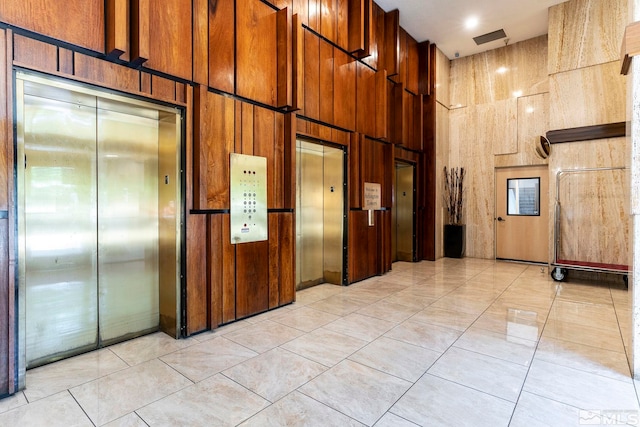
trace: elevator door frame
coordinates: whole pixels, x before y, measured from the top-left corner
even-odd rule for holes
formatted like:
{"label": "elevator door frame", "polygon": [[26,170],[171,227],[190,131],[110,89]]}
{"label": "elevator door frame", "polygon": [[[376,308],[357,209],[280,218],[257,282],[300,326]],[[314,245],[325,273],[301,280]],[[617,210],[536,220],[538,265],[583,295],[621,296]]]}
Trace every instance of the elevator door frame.
{"label": "elevator door frame", "polygon": [[[393,193],[393,219],[394,217],[393,226],[392,244],[394,250],[392,256],[393,262],[401,261],[410,262],[414,262],[418,261],[417,254],[417,232],[416,234],[417,220],[416,197],[417,193],[416,188],[417,168],[415,163],[397,159],[394,159],[394,167],[393,182],[394,186]],[[410,261],[402,260],[398,259],[397,252],[397,190],[397,172],[399,164],[407,168],[411,168],[412,172],[412,234],[411,239],[412,247]]]}
{"label": "elevator door frame", "polygon": [[[186,158],[185,153],[185,138],[184,107],[98,87],[88,84],[46,75],[28,70],[14,68],[13,78],[14,86],[14,106],[16,113],[14,132],[14,176],[13,189],[16,196],[16,201],[25,199],[20,194],[25,191],[23,187],[25,170],[21,167],[20,153],[24,154],[23,130],[19,122],[18,111],[24,111],[24,82],[29,81],[107,100],[122,102],[131,106],[151,109],[175,118],[171,120],[175,125],[175,158],[169,162],[175,166],[173,177],[179,182],[174,182],[176,206],[174,211],[175,219],[171,224],[175,224],[174,239],[175,243],[167,251],[175,251],[175,281],[170,289],[163,289],[162,283],[158,284],[159,312],[159,329],[176,338],[184,337],[186,326],[185,310],[186,306],[185,290],[186,230],[184,218],[186,217],[186,180],[184,176]],[[15,284],[17,295],[15,302],[15,315],[17,326],[16,372],[19,390],[25,387],[26,370],[25,287],[24,276],[25,270],[24,237],[24,215],[20,204],[16,203],[14,208],[16,214],[14,224],[15,235],[14,248],[17,258],[15,269]],[[167,324],[163,319],[163,298],[171,298],[175,304],[171,304],[169,316],[175,315],[175,324]],[[158,260],[161,261],[162,242],[158,240]],[[158,124],[166,123],[166,119],[158,118]],[[162,221],[161,212],[158,212],[158,222]],[[163,161],[158,154],[158,164]],[[162,145],[159,140],[158,151]],[[159,180],[158,187],[163,184]],[[157,271],[161,275],[162,269]]]}
{"label": "elevator door frame", "polygon": [[[348,154],[348,148],[345,146],[310,137],[304,135],[296,134],[296,157],[298,141],[324,146],[341,151],[342,153],[343,194],[342,201],[343,205],[342,238],[342,270],[341,285],[345,286],[349,284],[348,279],[348,209]],[[298,212],[297,199],[296,199],[296,216]],[[297,178],[297,165],[295,173]],[[296,187],[300,184],[296,181]]]}

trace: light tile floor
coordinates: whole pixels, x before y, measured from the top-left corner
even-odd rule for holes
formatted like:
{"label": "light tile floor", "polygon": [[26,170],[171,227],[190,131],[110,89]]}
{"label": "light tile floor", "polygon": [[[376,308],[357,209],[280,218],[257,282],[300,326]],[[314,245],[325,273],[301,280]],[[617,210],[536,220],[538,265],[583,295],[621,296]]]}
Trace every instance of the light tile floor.
{"label": "light tile floor", "polygon": [[27,390],[0,401],[0,426],[286,426],[553,426],[638,424],[640,410],[624,347],[629,344],[630,312],[628,293],[621,284],[577,282],[554,283],[542,267],[468,259],[394,264],[392,272],[346,287],[322,285],[299,292],[294,304],[182,340],[174,340],[159,332],[27,372]]}

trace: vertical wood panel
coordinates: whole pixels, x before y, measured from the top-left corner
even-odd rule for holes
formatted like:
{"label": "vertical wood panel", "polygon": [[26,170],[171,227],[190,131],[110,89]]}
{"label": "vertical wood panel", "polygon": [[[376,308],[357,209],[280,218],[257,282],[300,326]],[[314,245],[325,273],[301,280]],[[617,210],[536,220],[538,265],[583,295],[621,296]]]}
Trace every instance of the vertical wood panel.
{"label": "vertical wood panel", "polygon": [[277,26],[276,30],[277,42],[277,99],[276,106],[279,108],[294,106],[293,93],[293,77],[292,73],[293,69],[293,40],[292,29],[293,21],[290,7],[277,12]]}
{"label": "vertical wood panel", "polygon": [[336,25],[337,17],[337,4],[338,0],[319,0],[321,9],[320,28],[320,34],[327,39],[333,42],[337,41],[337,29]]}
{"label": "vertical wood panel", "polygon": [[418,43],[414,38],[407,34],[406,38],[407,40],[407,63],[406,70],[407,68],[406,89],[415,95],[419,94],[419,76],[418,72],[419,68],[419,62]]}
{"label": "vertical wood panel", "polygon": [[347,50],[350,52],[364,51],[365,47],[365,19],[364,0],[348,0],[348,24],[349,28],[348,41],[348,46]]}
{"label": "vertical wood panel", "polygon": [[258,242],[239,244],[236,245],[236,314],[239,319],[268,310],[269,305],[269,241]]}
{"label": "vertical wood panel", "polygon": [[241,128],[240,133],[241,153],[247,155],[254,155],[254,138],[255,134],[254,127],[254,109],[260,108],[247,103],[236,101],[240,106],[241,115],[240,118],[240,124]]}
{"label": "vertical wood panel", "polygon": [[129,0],[106,0],[106,45],[106,52],[107,56],[115,58],[121,58],[128,61],[128,55],[122,56],[123,54],[128,53],[130,40],[129,39],[130,34],[129,27]]}
{"label": "vertical wood panel", "polygon": [[348,50],[349,46],[349,0],[337,0],[337,5],[336,40],[336,44],[344,50]]}
{"label": "vertical wood panel", "polygon": [[247,0],[236,3],[236,93],[240,96],[272,106],[276,106],[277,78],[277,43],[276,14],[272,8],[258,0]]}
{"label": "vertical wood panel", "polygon": [[376,4],[371,1],[373,0],[365,0],[365,51],[359,55],[363,61],[376,70],[379,66],[378,63],[379,55],[383,41],[384,21],[384,11]]}
{"label": "vertical wood panel", "polygon": [[280,218],[279,225],[279,247],[280,259],[279,272],[280,276],[279,293],[279,305],[291,303],[295,300],[295,216],[291,213],[279,214]]}
{"label": "vertical wood panel", "polygon": [[266,157],[267,161],[267,204],[268,208],[276,208],[276,202],[275,196],[276,192],[281,190],[280,185],[275,178],[280,174],[276,171],[275,134],[275,119],[276,113],[270,110],[259,107],[254,107],[253,116],[253,155]]}
{"label": "vertical wood panel", "polygon": [[[187,215],[187,235],[192,237],[187,239],[187,261],[186,263],[187,271],[186,289],[187,295],[186,303],[187,307],[187,334],[189,335],[206,329],[208,321],[207,275],[206,244],[201,240],[207,236],[206,217],[203,215]],[[196,236],[201,236],[201,238],[196,238]]]}
{"label": "vertical wood panel", "polygon": [[298,14],[300,18],[300,23],[308,26],[309,20],[309,0],[294,0],[294,14]]}
{"label": "vertical wood panel", "polygon": [[297,14],[292,16],[292,42],[293,46],[292,71],[292,79],[293,101],[292,110],[300,109],[304,108],[304,31],[301,25],[300,15]]}
{"label": "vertical wood panel", "polygon": [[32,39],[18,35],[14,35],[14,42],[13,61],[15,65],[28,67],[47,72],[54,72],[58,71],[57,66],[58,55],[57,48],[52,45]]}
{"label": "vertical wood panel", "polygon": [[320,4],[321,0],[308,0],[308,18],[307,23],[308,27],[317,32],[319,32],[320,28],[320,20],[321,6]]}
{"label": "vertical wood panel", "polygon": [[150,14],[149,23],[149,59],[144,65],[149,68],[167,73],[185,79],[191,79],[192,75],[192,27],[191,0],[164,0],[160,2],[150,2],[146,0],[138,0],[149,2]]}
{"label": "vertical wood panel", "polygon": [[350,57],[339,49],[334,48],[334,122],[336,126],[346,129],[355,130],[356,118],[356,62]]}
{"label": "vertical wood panel", "polygon": [[[276,113],[274,116],[273,157],[273,178],[274,194],[273,201],[271,206],[275,209],[280,209],[285,208],[285,197],[286,191],[285,187],[287,184],[285,177],[291,175],[293,171],[285,170],[289,154],[286,148],[288,145],[285,140],[285,118],[284,114]],[[293,173],[296,173],[294,168]]]}
{"label": "vertical wood panel", "polygon": [[384,39],[384,47],[381,54],[382,62],[381,67],[387,70],[388,76],[390,77],[398,74],[399,64],[400,37],[399,36],[399,11],[396,9],[385,14]]}
{"label": "vertical wood panel", "polygon": [[376,73],[375,78],[375,132],[374,137],[381,139],[388,139],[389,111],[389,107],[387,81],[387,75],[386,70],[381,70]]}
{"label": "vertical wood panel", "polygon": [[334,61],[333,54],[334,50],[333,46],[323,40],[320,40],[320,73],[319,77],[320,81],[320,120],[325,123],[332,124],[334,123],[334,113],[333,109],[334,105]]}
{"label": "vertical wood panel", "polygon": [[348,146],[350,137],[350,133],[348,132],[342,131],[338,129],[331,129],[331,142],[333,142],[344,146]]}
{"label": "vertical wood panel", "polygon": [[146,72],[141,72],[140,75],[140,91],[149,95],[151,95],[152,91],[152,75]]}
{"label": "vertical wood panel", "polygon": [[223,323],[223,288],[224,266],[223,235],[223,215],[210,215],[208,222],[208,230],[207,239],[209,259],[208,274],[210,281],[210,299],[209,301],[210,307],[209,311],[210,315],[209,324],[212,329]]}
{"label": "vertical wood panel", "polygon": [[291,113],[283,116],[283,135],[281,139],[278,135],[278,140],[282,139],[283,143],[284,158],[283,177],[283,194],[284,200],[282,208],[289,209],[294,209],[296,205],[295,197],[296,189],[296,123],[298,122],[294,113]]}
{"label": "vertical wood panel", "polygon": [[105,45],[105,0],[68,0],[64,1],[34,0],[8,1],[0,1],[0,21],[4,22],[77,45],[94,51],[104,53]]}
{"label": "vertical wood panel", "polygon": [[398,55],[397,62],[398,66],[397,70],[397,74],[391,76],[393,81],[397,83],[404,83],[406,87],[407,69],[407,54],[406,50],[407,44],[407,34],[405,30],[401,27],[399,27],[398,34]]}
{"label": "vertical wood panel", "polygon": [[231,244],[230,215],[226,214],[223,217],[223,222],[222,226],[223,234],[220,246],[223,254],[222,292],[222,300],[223,324],[237,319],[236,308],[236,245]]}
{"label": "vertical wood panel", "polygon": [[235,9],[234,0],[218,0],[215,2],[209,2],[209,38],[208,53],[209,75],[209,85],[213,88],[230,93],[235,92],[235,37],[234,26],[229,24],[235,22]]}
{"label": "vertical wood panel", "polygon": [[58,48],[58,71],[61,73],[71,75],[74,73],[73,68],[73,59],[74,53],[67,49],[62,48]]}
{"label": "vertical wood panel", "polygon": [[161,77],[155,76],[151,76],[151,81],[152,95],[159,99],[170,101],[174,101],[176,96],[176,86],[175,82]]}
{"label": "vertical wood panel", "polygon": [[280,273],[280,261],[281,257],[286,255],[280,253],[280,241],[279,218],[281,214],[275,213],[271,213],[268,215],[269,237],[269,268],[268,291],[268,308],[271,309],[277,307],[279,303]]}
{"label": "vertical wood panel", "polygon": [[357,126],[356,128],[358,132],[371,136],[375,135],[375,72],[361,63],[357,63],[357,99],[356,104]]}
{"label": "vertical wood panel", "polygon": [[[431,58],[430,51],[430,41],[425,41],[418,44],[418,95],[431,95],[430,78],[430,73],[435,72],[434,68],[436,64],[430,62]],[[442,75],[437,78],[444,80]],[[445,87],[448,88],[448,80]],[[442,88],[442,93],[446,89]]]}
{"label": "vertical wood panel", "polygon": [[[130,27],[131,31],[130,50],[130,60],[135,67],[141,65],[149,59],[151,54],[151,20],[154,19],[153,25],[161,25],[159,21],[155,21],[156,15],[152,16],[151,9],[150,0],[129,0],[131,5],[130,12]],[[163,69],[161,65],[159,69]]]}
{"label": "vertical wood panel", "polygon": [[[193,0],[193,81],[199,84],[207,85],[209,82],[209,6],[210,2],[207,0]],[[221,2],[218,1],[214,3],[216,5]]]}
{"label": "vertical wood panel", "polygon": [[187,102],[187,95],[188,87],[190,87],[191,86],[184,83],[177,83],[176,81],[176,91],[175,98],[176,102],[186,104]]}
{"label": "vertical wood panel", "polygon": [[402,84],[394,83],[389,83],[389,93],[390,97],[389,101],[390,105],[390,127],[389,125],[390,140],[395,144],[403,144],[403,125],[405,113],[404,109],[405,105],[403,101],[404,91]]}
{"label": "vertical wood panel", "polygon": [[228,209],[230,204],[229,193],[229,154],[234,151],[235,111],[233,99],[208,92],[205,87],[199,86],[195,91],[194,114],[194,196],[194,208],[199,209]]}
{"label": "vertical wood panel", "polygon": [[348,150],[349,168],[348,174],[349,182],[349,194],[350,208],[360,208],[362,205],[361,166],[361,142],[362,136],[358,133],[353,133],[352,132]]}
{"label": "vertical wood panel", "polygon": [[319,119],[319,111],[320,105],[319,97],[320,95],[319,90],[320,68],[319,64],[320,56],[320,39],[312,33],[308,31],[304,31],[305,43],[304,70],[304,115],[310,118]]}

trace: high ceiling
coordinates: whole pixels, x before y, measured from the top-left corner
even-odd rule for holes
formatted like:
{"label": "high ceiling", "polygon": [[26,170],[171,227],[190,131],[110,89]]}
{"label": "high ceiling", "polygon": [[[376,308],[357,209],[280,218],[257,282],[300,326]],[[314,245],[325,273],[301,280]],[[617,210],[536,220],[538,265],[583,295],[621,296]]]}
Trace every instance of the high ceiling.
{"label": "high ceiling", "polygon": [[[504,46],[506,40],[511,44],[548,33],[548,7],[561,3],[566,0],[373,0],[385,11],[400,9],[400,25],[419,42],[427,40],[436,44],[443,53],[451,59],[470,55]],[[504,28],[507,37],[477,46],[472,38]],[[465,25],[468,18],[477,18],[477,27],[468,30]]]}

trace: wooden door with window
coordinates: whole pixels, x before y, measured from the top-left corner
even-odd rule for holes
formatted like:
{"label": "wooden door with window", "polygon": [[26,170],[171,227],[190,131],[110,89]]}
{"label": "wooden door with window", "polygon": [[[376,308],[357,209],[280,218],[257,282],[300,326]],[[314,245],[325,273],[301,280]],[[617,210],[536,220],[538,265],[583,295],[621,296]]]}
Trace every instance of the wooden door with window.
{"label": "wooden door with window", "polygon": [[496,258],[501,259],[547,263],[549,255],[549,234],[548,167],[545,165],[511,168],[496,169],[495,175],[496,191],[496,212],[495,216],[496,232]]}

